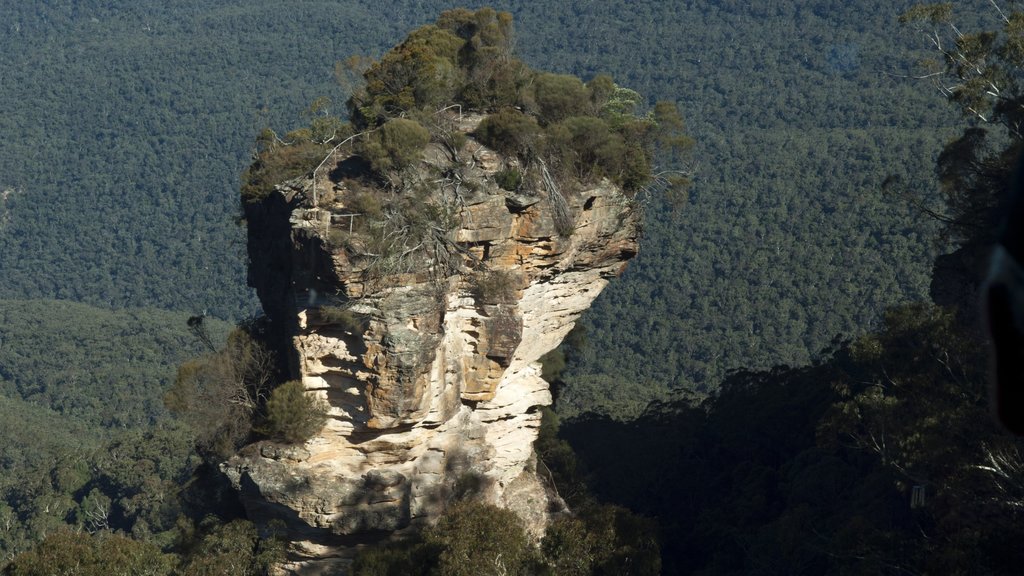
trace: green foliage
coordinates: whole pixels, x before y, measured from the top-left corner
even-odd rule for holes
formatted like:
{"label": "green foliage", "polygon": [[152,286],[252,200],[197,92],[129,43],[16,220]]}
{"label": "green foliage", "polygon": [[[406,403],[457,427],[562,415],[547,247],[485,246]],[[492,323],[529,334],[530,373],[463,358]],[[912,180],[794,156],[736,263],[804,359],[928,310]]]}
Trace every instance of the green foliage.
{"label": "green foliage", "polygon": [[76,505],[72,495],[80,491],[89,476],[90,456],[105,442],[105,434],[96,426],[73,416],[63,415],[20,399],[0,396],[0,444],[3,448],[0,460],[0,538],[0,558],[7,559],[26,549],[49,533],[67,524],[69,514]]}
{"label": "green foliage", "polygon": [[[161,399],[163,392],[173,383],[176,364],[198,351],[198,344],[186,327],[187,314],[147,309],[114,311],[66,301],[26,300],[0,300],[0,394],[8,398],[20,398],[67,417],[71,428],[79,430],[78,423],[88,423],[96,429],[87,435],[101,435],[101,428],[142,428],[168,416]],[[221,340],[227,331],[227,323],[209,319],[211,338]]]}
{"label": "green foliage", "polygon": [[590,497],[586,484],[585,474],[571,445],[564,439],[559,436],[560,419],[551,408],[542,408],[543,418],[538,438],[535,442],[534,449],[544,467],[549,473],[560,494],[570,507],[574,508],[584,505]]}
{"label": "green foliage", "polygon": [[472,108],[481,109],[513,105],[519,102],[520,94],[529,78],[527,67],[511,56],[514,43],[513,16],[507,12],[497,12],[490,8],[482,8],[475,11],[460,9],[444,11],[438,19],[437,26],[449,30],[466,41],[459,53],[459,63],[465,70],[466,81],[459,91],[458,101]]}
{"label": "green foliage", "polygon": [[435,526],[424,531],[424,540],[427,546],[435,547],[440,550],[434,572],[440,576],[478,576],[484,574],[526,574],[535,558],[527,533],[519,517],[509,510],[471,501],[453,503]]}
{"label": "green foliage", "polygon": [[566,517],[557,519],[548,527],[541,544],[541,549],[554,574],[561,576],[587,576],[591,574],[594,562],[595,548],[595,543],[588,538],[585,524],[578,519]]}
{"label": "green foliage", "polygon": [[318,312],[320,321],[330,324],[337,325],[346,331],[361,334],[365,329],[365,319],[354,313],[349,309],[344,307],[330,306],[321,306]]}
{"label": "green foliage", "polygon": [[959,107],[964,115],[988,123],[998,123],[1020,137],[1016,122],[1020,115],[1016,103],[1021,98],[1018,76],[1024,61],[1024,12],[1017,10],[1010,11],[1008,16],[997,7],[985,7],[990,28],[975,32],[967,31],[963,25],[955,23],[952,4],[918,4],[900,16],[900,23],[912,26],[924,35],[937,52],[935,58],[925,62],[926,71],[940,92]]}
{"label": "green foliage", "polygon": [[284,561],[285,557],[284,543],[275,537],[260,538],[256,526],[247,520],[234,520],[225,524],[213,526],[199,541],[194,547],[179,573],[183,576],[260,576],[268,573],[274,564]]}
{"label": "green foliage", "polygon": [[[697,407],[688,399],[650,407],[640,419],[626,423],[603,418],[578,419],[562,426],[562,432],[579,453],[574,456],[545,422],[536,447],[561,488],[579,494],[571,480],[586,477],[598,496],[656,517],[663,537],[664,573],[734,574],[755,572],[771,565],[771,574],[791,574],[812,567],[815,573],[882,573],[1013,574],[1022,559],[1018,550],[1005,544],[1021,537],[1018,503],[1024,494],[1018,482],[1006,481],[1020,465],[1023,442],[998,429],[989,414],[983,349],[953,312],[922,304],[891,309],[878,331],[829,352],[827,359],[812,366],[733,374],[714,398]],[[602,542],[600,526],[630,527],[576,504],[592,538]],[[912,495],[925,494],[925,502],[913,504]],[[579,537],[564,545],[580,549]]]}
{"label": "green foliage", "polygon": [[425,576],[430,573],[430,568],[437,562],[437,552],[435,548],[424,545],[420,538],[409,538],[401,541],[366,547],[360,550],[353,562],[352,571],[353,576]]}
{"label": "green foliage", "polygon": [[[954,244],[957,250],[937,260],[930,292],[937,303],[956,308],[962,316],[974,317],[980,281],[988,264],[989,252],[998,234],[1012,173],[1024,144],[1024,135],[1021,131],[1021,104],[1024,100],[1024,89],[1019,82],[1024,63],[1024,12],[1018,6],[1003,12],[993,5],[977,13],[954,15],[951,4],[916,6],[901,17],[901,22],[924,34],[935,50],[934,57],[925,63],[925,74],[934,81],[938,91],[957,107],[971,122],[958,137],[945,145],[936,162],[944,207],[927,210],[930,215],[942,224],[941,239]],[[923,205],[921,199],[909,194],[912,202]]]}
{"label": "green foliage", "polygon": [[[661,553],[656,524],[653,520],[642,517],[625,508],[611,505],[591,504],[579,511],[589,536],[585,543],[575,543],[574,547],[584,552],[588,546],[592,552],[593,574],[603,576],[621,575],[640,576],[654,576],[662,573]],[[558,559],[564,561],[567,550],[560,550],[563,554]],[[558,536],[567,536],[563,531]]]}
{"label": "green foliage", "polygon": [[499,170],[494,177],[496,182],[502,189],[514,192],[519,190],[522,185],[523,181],[522,173],[518,170],[513,168]]}
{"label": "green foliage", "polygon": [[327,406],[325,402],[307,394],[301,381],[294,380],[285,383],[274,389],[266,405],[266,423],[264,433],[272,438],[291,443],[301,443],[315,435],[323,428],[327,418]]}
{"label": "green foliage", "polygon": [[695,144],[694,140],[687,135],[685,124],[678,106],[671,101],[659,100],[655,105],[651,114],[653,125],[648,127],[653,133],[654,145],[659,154],[664,155],[677,162],[687,154],[688,154]]}
{"label": "green foliage", "polygon": [[606,122],[599,118],[587,116],[576,116],[550,126],[546,130],[549,154],[556,159],[559,164],[577,178],[585,181],[604,176],[617,181],[622,168],[622,161],[627,152],[625,143],[621,136],[611,131]]}
{"label": "green foliage", "polygon": [[[206,514],[224,507],[201,499],[200,483],[190,481],[202,463],[193,448],[193,437],[183,425],[170,425],[144,430],[127,430],[108,439],[96,439],[94,430],[79,428],[72,419],[65,418],[50,422],[47,428],[27,426],[21,439],[0,431],[6,450],[0,492],[0,516],[6,516],[0,536],[0,553],[5,559],[31,547],[34,543],[63,526],[90,532],[116,531],[167,549],[174,541],[177,520],[201,502]],[[14,446],[23,446],[37,452],[32,458],[22,456]],[[13,425],[32,423],[32,419],[19,420],[5,413],[5,420]]]}
{"label": "green foliage", "polygon": [[360,551],[353,564],[353,574],[357,576],[413,576],[417,575],[460,576],[535,574],[539,565],[539,558],[519,517],[509,510],[470,500],[452,504],[435,525],[426,529],[419,537],[367,548]]}
{"label": "green foliage", "polygon": [[268,142],[262,138],[277,138],[266,130],[262,136],[255,162],[243,173],[241,192],[244,202],[257,202],[265,197],[273,190],[274,186],[288,180],[308,174],[322,160],[328,149],[323,145],[314,143],[309,139],[313,136],[307,131],[289,133],[286,138],[294,138],[293,142]]}
{"label": "green foliage", "polygon": [[430,140],[430,132],[416,121],[402,118],[396,118],[387,121],[377,130],[369,134],[365,139],[360,142],[359,154],[369,162],[375,171],[380,172],[400,169],[411,165],[421,158],[423,149]]}
{"label": "green foliage", "polygon": [[[856,342],[852,349],[855,364],[849,374],[835,383],[839,399],[820,422],[819,437],[864,452],[893,475],[896,487],[909,500],[915,486],[926,491],[926,508],[919,513],[926,528],[922,554],[913,557],[923,570],[963,574],[980,570],[987,573],[1011,574],[1021,561],[1020,553],[994,554],[1008,538],[1020,538],[1019,515],[1015,504],[1024,493],[1018,483],[1003,482],[1009,469],[1019,466],[1024,443],[1000,430],[990,416],[984,351],[951,311],[919,305],[890,310],[880,331]],[[934,540],[948,543],[936,547]]]}
{"label": "green foliage", "polygon": [[637,110],[641,105],[642,101],[640,94],[632,90],[618,86],[612,82],[610,77],[601,75],[596,77],[587,84],[597,115],[611,122],[613,126],[618,126],[624,121],[635,117]]}
{"label": "green foliage", "polygon": [[170,576],[174,565],[172,556],[164,554],[154,545],[111,534],[93,535],[64,529],[56,531],[44,539],[33,549],[18,555],[0,571],[4,576],[51,576],[59,574],[82,576]]}
{"label": "green foliage", "polygon": [[402,43],[386,53],[379,62],[373,64],[365,73],[366,85],[364,94],[355,94],[349,104],[354,119],[359,127],[373,127],[416,108],[435,108],[452,101],[462,81],[462,73],[457,64],[457,55],[465,41],[448,31],[434,26],[425,26],[412,32]]}
{"label": "green foliage", "polygon": [[540,141],[540,129],[535,117],[511,108],[504,108],[495,113],[489,115],[482,120],[474,134],[481,142],[503,154],[524,158],[529,158],[538,152]]}
{"label": "green foliage", "polygon": [[[417,158],[418,149],[409,144],[409,161],[395,162],[399,147],[404,151],[412,139],[407,129],[393,136],[383,131],[399,122],[412,123],[406,116],[428,118],[447,103],[477,108],[500,108],[482,121],[475,134],[486,144],[501,152],[532,161],[544,145],[552,162],[564,165],[564,174],[583,181],[604,175],[635,193],[650,180],[650,158],[654,141],[646,136],[653,122],[636,116],[641,99],[637,92],[616,86],[609,76],[600,76],[587,85],[573,75],[532,72],[511,57],[511,16],[486,9],[475,12],[463,9],[443,13],[436,26],[426,26],[417,30],[366,71],[366,90],[353,96],[349,104],[358,125],[367,127],[382,126],[380,133],[372,131],[359,150],[378,173]],[[667,120],[674,121],[666,130],[683,128],[678,112]],[[526,108],[526,114],[513,106]],[[542,136],[541,125],[548,128]]]}
{"label": "green foliage", "polygon": [[589,95],[585,86],[579,78],[571,75],[547,73],[540,73],[535,77],[531,95],[536,108],[539,119],[542,125],[547,125],[559,122],[573,116],[580,116],[586,113]]}
{"label": "green foliage", "polygon": [[509,510],[468,500],[455,503],[442,515],[437,524],[423,531],[420,536],[365,548],[358,553],[353,566],[355,576],[439,575],[452,576],[490,574],[548,574],[562,576],[593,575],[655,576],[660,573],[659,547],[652,522],[639,517],[620,507],[586,503],[578,517],[560,517],[552,523],[538,547],[532,545],[520,518]]}
{"label": "green foliage", "polygon": [[306,112],[310,117],[310,123],[308,129],[308,139],[317,144],[327,144],[345,139],[352,133],[350,125],[331,113],[330,109],[332,105],[331,99],[325,96],[321,96],[313,101]]}
{"label": "green foliage", "polygon": [[[556,520],[548,529],[540,546],[546,563],[556,574],[619,574],[652,575],[661,573],[661,550],[657,524],[652,520],[638,515],[625,508],[600,502],[588,486],[588,481],[599,488],[607,476],[631,475],[635,478],[639,470],[617,467],[588,478],[585,462],[579,458],[567,440],[559,436],[560,422],[555,412],[545,409],[540,432],[535,449],[543,465],[575,516]],[[570,430],[580,424],[572,423]]]}
{"label": "green foliage", "polygon": [[476,11],[459,9],[442,12],[435,25],[424,26],[414,31],[400,44],[386,53],[379,62],[373,63],[365,73],[366,87],[352,96],[349,105],[354,120],[359,127],[371,127],[416,110],[434,111],[449,104],[459,104],[472,108],[484,108],[514,105],[519,101],[519,94],[528,79],[527,68],[511,56],[512,38],[512,16],[484,8]]}
{"label": "green foliage", "polygon": [[163,398],[168,408],[188,424],[194,431],[197,447],[204,455],[214,460],[222,459],[232,454],[249,436],[255,419],[268,397],[275,378],[276,366],[274,356],[244,328],[238,328],[230,334],[222,350],[183,363],[179,368],[175,383]]}
{"label": "green foliage", "polygon": [[499,270],[484,270],[474,274],[471,278],[470,291],[479,302],[485,304],[509,304],[515,301],[518,280],[513,273]]}

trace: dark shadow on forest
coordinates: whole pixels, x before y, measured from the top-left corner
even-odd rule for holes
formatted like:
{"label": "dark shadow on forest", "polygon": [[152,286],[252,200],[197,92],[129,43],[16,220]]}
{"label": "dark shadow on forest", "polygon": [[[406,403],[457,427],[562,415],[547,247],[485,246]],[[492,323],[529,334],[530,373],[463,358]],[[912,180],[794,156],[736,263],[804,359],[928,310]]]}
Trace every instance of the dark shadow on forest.
{"label": "dark shadow on forest", "polygon": [[819,422],[837,398],[832,386],[838,365],[845,360],[845,352],[827,363],[801,368],[781,366],[764,372],[736,372],[726,379],[716,402],[698,407],[687,401],[653,405],[638,419],[627,423],[592,414],[561,424],[560,435],[571,443],[589,487],[599,499],[657,519],[661,532],[663,574],[824,574],[841,567],[879,567],[878,574],[891,573],[883,567],[903,554],[885,541],[886,533],[913,530],[917,519],[906,498],[896,488],[892,475],[867,454],[819,442]]}

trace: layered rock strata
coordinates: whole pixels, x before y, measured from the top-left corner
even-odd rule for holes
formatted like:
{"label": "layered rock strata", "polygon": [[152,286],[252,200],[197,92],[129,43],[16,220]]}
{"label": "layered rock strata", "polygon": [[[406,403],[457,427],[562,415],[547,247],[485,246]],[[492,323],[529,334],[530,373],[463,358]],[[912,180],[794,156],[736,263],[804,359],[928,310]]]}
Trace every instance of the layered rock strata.
{"label": "layered rock strata", "polygon": [[[436,517],[453,498],[470,495],[517,511],[534,531],[542,531],[554,503],[539,478],[533,447],[541,419],[538,408],[552,402],[538,359],[558,345],[584,310],[637,251],[637,218],[630,201],[608,180],[590,184],[557,183],[542,165],[527,169],[481,145],[470,134],[478,119],[461,119],[459,149],[430,144],[420,164],[401,174],[401,185],[373,182],[360,169],[360,159],[340,149],[314,177],[288,182],[262,202],[248,207],[250,278],[268,315],[281,331],[280,347],[308,392],[329,403],[329,421],[319,434],[300,446],[262,442],[247,447],[224,466],[255,521],[284,520],[299,548],[313,557],[356,535],[401,529]],[[387,204],[418,189],[429,232],[408,236],[414,213],[387,231],[396,217]],[[355,199],[377,196],[386,208],[375,215],[355,210]],[[526,176],[516,192],[504,191],[495,181],[511,173]],[[406,232],[403,242],[383,245],[382,241]]]}

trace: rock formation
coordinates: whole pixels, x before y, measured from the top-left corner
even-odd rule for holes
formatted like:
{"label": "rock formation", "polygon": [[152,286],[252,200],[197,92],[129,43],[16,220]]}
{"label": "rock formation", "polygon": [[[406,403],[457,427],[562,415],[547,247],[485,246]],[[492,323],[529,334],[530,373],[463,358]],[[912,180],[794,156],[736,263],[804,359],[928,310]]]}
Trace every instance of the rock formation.
{"label": "rock formation", "polygon": [[[248,446],[224,466],[255,521],[284,520],[300,554],[325,555],[330,547],[357,541],[357,536],[401,529],[434,519],[453,498],[467,495],[512,509],[538,534],[558,503],[541,479],[533,448],[541,418],[538,408],[552,402],[538,359],[558,345],[581,314],[637,250],[638,223],[632,202],[609,180],[589,183],[555,180],[542,162],[526,167],[487,148],[471,136],[480,117],[451,116],[447,144],[432,143],[423,150],[421,161],[389,178],[374,177],[350,147],[340,145],[312,177],[286,182],[266,198],[247,207],[251,282],[280,334],[279,345],[308,392],[330,404],[328,423],[316,437],[299,446],[262,442]],[[520,185],[501,187],[509,175],[521,177]]]}

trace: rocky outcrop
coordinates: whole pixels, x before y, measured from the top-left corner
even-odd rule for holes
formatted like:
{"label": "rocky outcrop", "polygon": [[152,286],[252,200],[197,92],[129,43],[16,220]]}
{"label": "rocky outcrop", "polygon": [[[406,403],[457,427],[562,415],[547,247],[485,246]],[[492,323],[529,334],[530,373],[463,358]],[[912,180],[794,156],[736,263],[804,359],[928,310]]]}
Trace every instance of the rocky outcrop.
{"label": "rocky outcrop", "polygon": [[[471,137],[457,137],[458,147],[432,144],[425,149],[422,162],[383,183],[371,178],[358,158],[342,148],[311,178],[288,182],[260,203],[248,207],[250,280],[281,335],[279,343],[308,392],[328,401],[329,422],[317,436],[302,445],[287,446],[265,442],[248,446],[224,466],[256,521],[284,520],[299,548],[313,557],[360,534],[399,530],[435,518],[454,497],[469,495],[513,509],[536,531],[542,530],[556,502],[539,479],[533,445],[540,422],[538,408],[552,402],[548,385],[540,376],[539,358],[556,347],[611,278],[620,273],[637,248],[637,219],[630,200],[608,180],[590,184],[556,182],[541,163],[527,168],[488,149]],[[502,189],[496,182],[514,172],[524,183],[515,192]],[[456,132],[469,135],[479,118],[457,118]]]}

